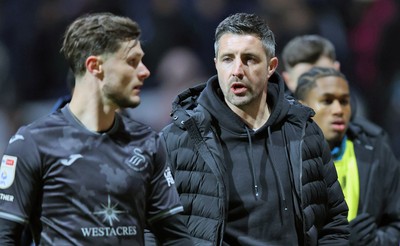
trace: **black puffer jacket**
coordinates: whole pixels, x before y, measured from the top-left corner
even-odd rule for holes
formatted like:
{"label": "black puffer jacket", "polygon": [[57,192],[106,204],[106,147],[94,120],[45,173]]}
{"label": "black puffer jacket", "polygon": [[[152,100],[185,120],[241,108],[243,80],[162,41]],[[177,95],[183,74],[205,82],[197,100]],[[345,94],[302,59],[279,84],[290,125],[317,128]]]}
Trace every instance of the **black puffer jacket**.
{"label": "black puffer jacket", "polygon": [[[189,89],[178,96],[173,105],[172,117],[174,121],[163,130],[163,134],[174,171],[175,182],[184,208],[184,220],[194,240],[196,245],[223,245],[223,237],[227,218],[229,188],[220,141],[216,134],[219,130],[215,119],[219,117],[216,112],[210,113],[212,105],[206,103],[210,98],[210,93],[214,93],[218,86],[217,76],[214,76],[205,84]],[[331,160],[329,148],[320,129],[310,118],[313,114],[312,110],[284,96],[283,83],[278,74],[274,74],[270,79],[268,86],[268,103],[272,108],[270,117],[274,118],[274,123],[271,128],[274,136],[279,135],[284,146],[277,147],[284,153],[276,157],[287,163],[293,180],[282,180],[292,184],[292,196],[295,204],[296,228],[299,239],[299,245],[315,245],[319,244],[346,245],[348,237],[348,223],[346,218],[348,209],[338,182],[336,170]],[[226,110],[218,113],[225,114],[231,110],[225,104]]]}
{"label": "black puffer jacket", "polygon": [[359,201],[358,214],[367,213],[374,217],[377,225],[377,237],[376,239],[377,245],[399,245],[400,240],[400,164],[388,143],[387,135],[377,126],[361,118],[357,117],[350,123],[347,133],[347,137],[353,142],[359,175],[360,183],[360,196]]}

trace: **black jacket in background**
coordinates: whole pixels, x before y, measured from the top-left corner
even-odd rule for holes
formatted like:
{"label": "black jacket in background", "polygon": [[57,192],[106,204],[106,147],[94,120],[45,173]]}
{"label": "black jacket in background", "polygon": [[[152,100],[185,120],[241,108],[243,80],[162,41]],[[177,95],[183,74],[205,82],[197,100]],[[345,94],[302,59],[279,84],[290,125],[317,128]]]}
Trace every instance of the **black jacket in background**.
{"label": "black jacket in background", "polygon": [[389,145],[388,137],[382,129],[375,125],[359,117],[355,117],[351,122],[347,134],[348,139],[353,142],[359,175],[360,185],[360,193],[358,213],[367,213],[374,217],[378,228],[377,239],[378,245],[399,245],[400,239],[400,164]]}

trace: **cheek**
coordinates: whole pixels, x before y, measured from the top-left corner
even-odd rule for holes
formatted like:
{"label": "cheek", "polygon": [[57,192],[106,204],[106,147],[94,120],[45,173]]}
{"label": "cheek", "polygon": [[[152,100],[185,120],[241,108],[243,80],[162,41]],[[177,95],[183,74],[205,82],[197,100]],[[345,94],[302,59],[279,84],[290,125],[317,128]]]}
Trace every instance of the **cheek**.
{"label": "cheek", "polygon": [[129,85],[132,81],[135,75],[135,72],[130,69],[124,69],[123,71],[122,69],[118,75],[117,74],[120,86],[125,86]]}
{"label": "cheek", "polygon": [[229,69],[229,65],[224,64],[220,64],[216,66],[216,70],[220,77],[221,77],[227,80],[231,74],[231,70]]}
{"label": "cheek", "polygon": [[314,119],[320,127],[327,121],[328,117],[328,111],[327,109],[317,105],[311,108],[313,108],[315,112],[315,114]]}
{"label": "cheek", "polygon": [[326,110],[326,106],[325,106],[318,102],[315,102],[312,106],[316,112],[322,111]]}
{"label": "cheek", "polygon": [[219,85],[224,95],[226,95],[229,91],[230,88],[229,87],[226,81],[225,83],[224,80],[219,79]]}
{"label": "cheek", "polygon": [[323,115],[316,113],[316,114],[313,118],[316,123],[322,128],[323,126],[323,117],[324,119]]}
{"label": "cheek", "polygon": [[255,76],[261,78],[269,78],[270,76],[270,69],[263,66],[256,66],[258,67],[250,68],[249,71],[248,76]]}
{"label": "cheek", "polygon": [[350,105],[348,108],[347,106],[345,110],[346,118],[347,122],[349,122],[351,117],[352,111]]}
{"label": "cheek", "polygon": [[259,90],[259,88],[264,88],[267,83],[270,76],[267,69],[262,69],[264,70],[259,69],[255,69],[253,70],[249,70],[246,74],[247,79],[249,80],[251,84],[250,86],[254,88],[252,89]]}

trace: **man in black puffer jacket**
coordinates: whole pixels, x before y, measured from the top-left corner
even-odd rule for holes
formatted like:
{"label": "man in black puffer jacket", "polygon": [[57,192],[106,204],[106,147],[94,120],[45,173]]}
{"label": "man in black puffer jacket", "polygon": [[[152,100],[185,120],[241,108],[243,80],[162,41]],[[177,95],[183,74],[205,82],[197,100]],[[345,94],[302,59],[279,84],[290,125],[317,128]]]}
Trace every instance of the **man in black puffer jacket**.
{"label": "man in black puffer jacket", "polygon": [[163,136],[165,140],[177,187],[184,209],[183,218],[195,243],[201,245],[347,245],[349,233],[347,218],[348,208],[339,184],[328,146],[320,129],[312,120],[313,110],[285,97],[283,80],[275,71],[278,63],[275,53],[275,44],[274,35],[262,19],[255,15],[239,13],[230,16],[221,22],[217,28],[215,38],[215,62],[218,75],[210,78],[207,83],[191,88],[179,95],[173,104],[172,117],[174,121],[163,130]]}

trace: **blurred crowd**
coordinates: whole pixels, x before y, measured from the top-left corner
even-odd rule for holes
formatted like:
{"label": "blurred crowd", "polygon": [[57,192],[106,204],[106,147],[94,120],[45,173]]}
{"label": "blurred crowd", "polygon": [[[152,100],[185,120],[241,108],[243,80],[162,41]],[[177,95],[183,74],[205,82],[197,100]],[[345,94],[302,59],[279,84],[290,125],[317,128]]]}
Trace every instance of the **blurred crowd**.
{"label": "blurred crowd", "polygon": [[83,13],[105,11],[128,16],[139,23],[143,31],[141,39],[145,53],[144,62],[152,74],[146,81],[142,93],[142,104],[129,112],[135,118],[159,130],[169,121],[170,105],[176,95],[185,88],[202,82],[215,73],[214,64],[213,32],[220,21],[231,13],[240,12],[256,13],[265,17],[276,36],[278,58],[284,45],[295,36],[305,34],[319,34],[331,40],[336,49],[342,72],[347,76],[355,93],[360,95],[361,114],[383,127],[390,135],[396,152],[400,152],[400,107],[400,45],[400,25],[399,0],[133,0],[98,1],[94,0],[0,0],[0,153],[4,150],[9,138],[19,126],[26,124],[50,112],[57,99],[71,92],[67,85],[68,66],[59,52],[62,33],[68,23]]}

